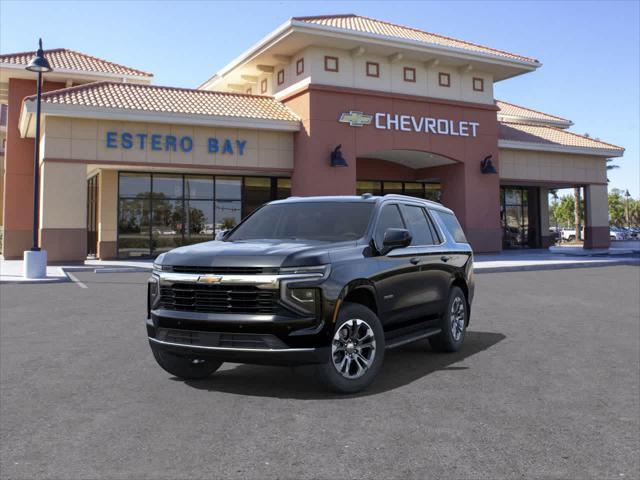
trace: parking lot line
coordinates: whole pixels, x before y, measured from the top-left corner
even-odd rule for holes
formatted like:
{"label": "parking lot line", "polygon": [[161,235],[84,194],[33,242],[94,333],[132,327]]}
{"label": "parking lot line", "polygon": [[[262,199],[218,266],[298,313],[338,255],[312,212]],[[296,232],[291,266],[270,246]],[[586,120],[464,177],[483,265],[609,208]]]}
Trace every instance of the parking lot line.
{"label": "parking lot line", "polygon": [[82,282],[73,274],[69,272],[66,272],[66,273],[70,280],[72,280],[75,284],[81,288],[87,289],[88,288],[87,285]]}

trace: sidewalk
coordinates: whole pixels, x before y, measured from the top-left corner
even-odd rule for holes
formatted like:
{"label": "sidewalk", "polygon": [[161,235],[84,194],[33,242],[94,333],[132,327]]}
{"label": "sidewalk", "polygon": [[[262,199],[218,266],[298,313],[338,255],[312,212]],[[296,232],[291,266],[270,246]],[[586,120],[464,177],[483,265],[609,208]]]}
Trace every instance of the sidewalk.
{"label": "sidewalk", "polygon": [[[474,273],[492,273],[516,271],[549,270],[621,265],[640,265],[640,255],[634,254],[608,254],[602,251],[593,256],[571,254],[553,253],[546,249],[538,250],[509,250],[496,254],[475,254],[474,259]],[[115,273],[151,271],[152,267],[152,260],[112,260],[108,261],[94,260],[87,260],[83,264],[52,266],[47,266],[47,278],[35,280],[22,278],[22,260],[5,260],[0,257],[0,283],[48,283],[74,281],[73,271],[93,271],[97,273]]]}
{"label": "sidewalk", "polygon": [[597,256],[555,253],[547,249],[534,249],[530,250],[506,250],[497,254],[475,254],[474,259],[474,273],[493,273],[515,271],[550,270],[621,265],[640,265],[640,256],[625,253],[624,255],[601,253]]}

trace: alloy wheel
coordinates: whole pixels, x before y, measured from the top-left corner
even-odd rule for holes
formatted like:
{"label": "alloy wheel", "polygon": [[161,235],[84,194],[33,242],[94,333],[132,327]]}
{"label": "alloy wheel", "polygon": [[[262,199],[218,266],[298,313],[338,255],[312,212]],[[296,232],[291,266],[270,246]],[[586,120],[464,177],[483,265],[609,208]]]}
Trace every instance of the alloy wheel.
{"label": "alloy wheel", "polygon": [[465,324],[465,306],[464,301],[461,297],[457,296],[452,303],[450,314],[451,322],[451,331],[453,339],[457,342],[461,339],[464,330]]}
{"label": "alloy wheel", "polygon": [[337,330],[333,338],[332,345],[332,358],[333,364],[337,371],[344,377],[350,379],[355,379],[360,377],[366,373],[372,365],[376,354],[376,343],[373,328],[363,320],[359,319],[349,319],[342,324]]}

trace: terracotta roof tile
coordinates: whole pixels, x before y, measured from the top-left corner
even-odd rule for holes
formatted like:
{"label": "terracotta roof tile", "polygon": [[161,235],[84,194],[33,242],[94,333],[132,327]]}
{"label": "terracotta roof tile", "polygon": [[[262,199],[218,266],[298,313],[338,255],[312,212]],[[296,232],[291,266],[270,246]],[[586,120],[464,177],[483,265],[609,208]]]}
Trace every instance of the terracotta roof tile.
{"label": "terracotta roof tile", "polygon": [[549,114],[525,107],[510,103],[498,100],[496,100],[496,104],[500,109],[497,116],[512,117],[519,117],[524,119],[528,119],[543,123],[548,122],[555,124],[562,123],[568,126],[572,125],[571,121],[567,119]]}
{"label": "terracotta roof tile", "polygon": [[[96,82],[79,86],[49,92],[42,95],[42,99],[45,104],[60,104],[135,110],[153,112],[236,117],[269,120],[294,121],[300,120],[286,106],[271,97],[242,94],[136,84],[111,82]],[[35,95],[26,99],[33,100]]]}
{"label": "terracotta roof tile", "polygon": [[598,140],[561,129],[548,126],[532,125],[513,123],[499,122],[499,139],[507,141],[521,142],[542,144],[551,146],[555,145],[557,146],[598,149],[610,150],[617,150],[622,154],[624,148]]}
{"label": "terracotta roof tile", "polygon": [[[73,70],[81,72],[94,72],[118,75],[153,77],[152,74],[98,58],[83,53],[68,49],[53,49],[44,51],[45,56],[49,61],[54,70]],[[35,54],[34,50],[29,52],[15,53],[0,55],[0,64],[8,64],[27,65]]]}
{"label": "terracotta roof tile", "polygon": [[504,51],[420,30],[354,14],[316,16],[306,17],[294,17],[292,20],[341,29],[386,36],[406,40],[411,40],[439,46],[455,48],[517,60],[539,64],[538,60]]}

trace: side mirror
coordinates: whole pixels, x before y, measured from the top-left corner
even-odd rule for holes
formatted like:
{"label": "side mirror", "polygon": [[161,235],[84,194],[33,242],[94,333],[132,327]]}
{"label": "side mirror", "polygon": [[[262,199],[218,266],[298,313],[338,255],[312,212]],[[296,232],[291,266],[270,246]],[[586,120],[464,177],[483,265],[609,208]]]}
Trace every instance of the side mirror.
{"label": "side mirror", "polygon": [[396,248],[401,248],[409,246],[412,240],[412,237],[409,231],[405,229],[395,228],[389,228],[384,232],[383,243],[383,254],[385,254],[392,250]]}

